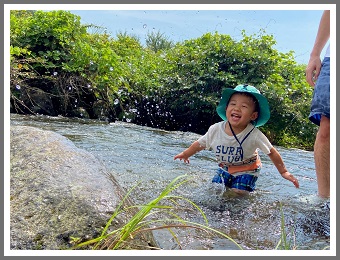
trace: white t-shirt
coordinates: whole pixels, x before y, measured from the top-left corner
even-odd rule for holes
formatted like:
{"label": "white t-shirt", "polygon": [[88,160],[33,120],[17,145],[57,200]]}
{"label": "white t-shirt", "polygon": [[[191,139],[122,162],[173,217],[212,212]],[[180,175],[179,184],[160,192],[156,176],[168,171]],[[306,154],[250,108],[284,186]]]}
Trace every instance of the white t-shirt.
{"label": "white t-shirt", "polygon": [[[230,136],[225,132],[225,128],[227,121],[223,121],[214,124],[209,128],[205,135],[204,135],[198,139],[199,144],[207,149],[212,149],[215,153],[216,158],[219,164],[227,164],[225,165],[241,162],[241,154],[242,152],[239,144],[234,136]],[[247,159],[251,158],[257,155],[257,149],[260,149],[263,153],[268,154],[270,153],[270,150],[273,146],[268,139],[258,128],[254,128],[253,124],[249,124],[242,132],[236,135],[237,139],[241,142],[248,133],[252,130],[252,131],[242,144],[243,154],[243,161]]]}
{"label": "white t-shirt", "polygon": [[329,43],[325,53],[324,57],[330,57],[330,45]]}

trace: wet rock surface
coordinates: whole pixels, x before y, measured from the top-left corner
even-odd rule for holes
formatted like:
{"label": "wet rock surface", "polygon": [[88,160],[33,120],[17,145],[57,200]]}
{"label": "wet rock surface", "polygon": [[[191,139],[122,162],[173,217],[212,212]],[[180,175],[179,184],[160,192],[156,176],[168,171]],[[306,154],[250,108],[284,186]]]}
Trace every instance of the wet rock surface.
{"label": "wet rock surface", "polygon": [[[65,137],[54,132],[26,126],[11,126],[10,134],[10,249],[37,250],[35,249],[56,250],[72,248],[74,239],[80,239],[84,241],[98,236],[125,194],[124,190],[116,181],[113,173],[108,171],[100,161],[92,154],[76,147],[72,142]],[[140,239],[136,239],[131,242],[147,250],[147,246],[155,244],[151,234],[145,234]],[[125,223],[131,216],[116,217],[112,229]]]}

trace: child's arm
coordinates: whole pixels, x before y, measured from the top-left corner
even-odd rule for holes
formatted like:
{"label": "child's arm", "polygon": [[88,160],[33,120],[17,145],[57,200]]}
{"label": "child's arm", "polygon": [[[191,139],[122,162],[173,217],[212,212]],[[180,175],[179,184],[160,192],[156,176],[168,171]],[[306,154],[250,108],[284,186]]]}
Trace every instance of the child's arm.
{"label": "child's arm", "polygon": [[285,166],[281,156],[277,150],[273,147],[274,148],[271,148],[270,152],[268,155],[272,161],[283,178],[284,178],[290,181],[294,184],[296,188],[299,188],[299,183],[297,179],[290,173],[287,170]]}
{"label": "child's arm", "polygon": [[189,163],[189,157],[202,150],[206,148],[205,147],[200,145],[198,141],[196,141],[192,143],[189,148],[188,148],[174,157],[174,160],[178,159],[182,160],[183,158],[184,162]]}

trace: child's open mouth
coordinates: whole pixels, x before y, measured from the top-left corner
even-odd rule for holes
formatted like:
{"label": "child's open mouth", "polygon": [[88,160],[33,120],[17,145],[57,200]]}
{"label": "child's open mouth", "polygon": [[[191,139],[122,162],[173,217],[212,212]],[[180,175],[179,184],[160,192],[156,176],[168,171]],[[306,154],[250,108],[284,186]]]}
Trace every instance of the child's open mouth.
{"label": "child's open mouth", "polygon": [[232,119],[234,120],[238,120],[242,117],[240,115],[236,114],[231,114]]}

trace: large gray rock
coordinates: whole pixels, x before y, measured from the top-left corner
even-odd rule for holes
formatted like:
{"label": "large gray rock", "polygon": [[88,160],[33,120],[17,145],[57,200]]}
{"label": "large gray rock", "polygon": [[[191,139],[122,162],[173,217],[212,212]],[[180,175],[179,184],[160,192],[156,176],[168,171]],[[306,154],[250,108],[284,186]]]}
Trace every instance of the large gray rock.
{"label": "large gray rock", "polygon": [[[113,174],[108,172],[101,162],[90,153],[78,148],[67,138],[53,132],[25,126],[11,126],[10,134],[10,249],[39,249],[54,250],[70,248],[72,244],[72,237],[80,238],[84,241],[98,236],[125,194],[125,192],[116,181]],[[151,234],[143,234],[141,238],[134,238],[136,245],[131,247],[135,249],[147,249],[148,245],[156,246]],[[121,226],[132,216],[126,214],[115,219],[112,229]]]}

